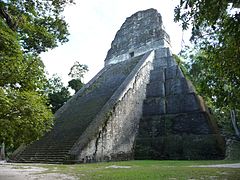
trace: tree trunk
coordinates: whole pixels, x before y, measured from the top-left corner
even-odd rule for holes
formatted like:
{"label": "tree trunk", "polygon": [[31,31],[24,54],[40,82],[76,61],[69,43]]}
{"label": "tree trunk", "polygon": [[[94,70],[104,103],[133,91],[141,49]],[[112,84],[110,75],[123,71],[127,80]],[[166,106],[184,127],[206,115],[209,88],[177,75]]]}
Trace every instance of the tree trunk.
{"label": "tree trunk", "polygon": [[1,146],[0,156],[0,160],[5,160],[5,146],[4,141]]}
{"label": "tree trunk", "polygon": [[236,134],[239,139],[240,137],[240,130],[237,124],[236,117],[236,111],[234,110],[230,110],[231,116],[231,120],[233,127],[235,131],[235,135]]}

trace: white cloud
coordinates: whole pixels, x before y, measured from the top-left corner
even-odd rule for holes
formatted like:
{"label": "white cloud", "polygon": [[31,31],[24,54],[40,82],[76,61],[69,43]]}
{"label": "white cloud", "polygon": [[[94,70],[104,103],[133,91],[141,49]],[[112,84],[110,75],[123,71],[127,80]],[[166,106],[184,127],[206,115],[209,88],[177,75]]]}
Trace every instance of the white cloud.
{"label": "white cloud", "polygon": [[75,0],[77,4],[73,5],[67,7],[64,13],[66,20],[69,25],[70,36],[69,37],[69,42],[50,51],[41,55],[47,70],[51,74],[57,73],[62,77],[65,83],[69,80],[67,75],[75,60],[83,64],[87,64],[90,70],[85,77],[85,82],[87,82],[103,67],[105,58],[115,34],[127,17],[140,10],[144,10],[150,8],[155,8],[161,13],[166,31],[170,36],[174,53],[178,53],[181,47],[182,33],[180,26],[173,22],[173,14],[174,8],[178,2],[177,0],[131,0],[133,1],[125,0],[90,0],[92,1],[84,0]]}

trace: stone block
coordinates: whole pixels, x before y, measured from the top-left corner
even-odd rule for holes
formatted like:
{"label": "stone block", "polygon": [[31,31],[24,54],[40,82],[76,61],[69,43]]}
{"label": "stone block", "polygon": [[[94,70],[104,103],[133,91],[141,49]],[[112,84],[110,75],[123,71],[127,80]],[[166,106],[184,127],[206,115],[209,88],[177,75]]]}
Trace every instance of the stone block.
{"label": "stone block", "polygon": [[183,94],[181,93],[185,92],[183,88],[182,87],[182,83],[180,79],[168,79],[165,84],[166,89],[165,94],[166,92],[166,96],[168,96],[178,94]]}
{"label": "stone block", "polygon": [[168,96],[166,99],[166,113],[168,114],[172,114],[181,113],[182,111],[182,107],[184,103],[183,102],[184,96],[182,95],[171,95],[173,96]]}
{"label": "stone block", "polygon": [[147,85],[146,96],[149,97],[165,97],[165,86],[163,82],[159,81],[154,81],[156,82],[152,82]]}
{"label": "stone block", "polygon": [[165,150],[165,143],[164,138],[160,137],[161,138],[154,138],[152,139],[151,150],[152,154],[151,152],[151,159],[167,159],[165,153],[166,155]]}
{"label": "stone block", "polygon": [[218,135],[212,134],[208,134],[210,135],[187,135],[183,136],[183,154],[182,156],[186,159],[196,160],[200,160],[209,159],[207,160],[214,159],[223,159],[224,157],[224,146],[221,146],[217,141]]}
{"label": "stone block", "polygon": [[165,135],[166,129],[165,124],[165,120],[163,118],[159,118],[157,121],[156,119],[152,121],[152,134],[153,138],[154,138]]}
{"label": "stone block", "polygon": [[153,66],[155,69],[160,68],[166,68],[168,65],[167,58],[155,58],[155,60],[153,62]]}
{"label": "stone block", "polygon": [[[143,147],[147,145],[146,141],[143,142],[139,141],[144,139],[139,139],[137,148],[142,146],[141,157],[148,157],[148,159],[161,159],[184,160],[194,160],[217,159],[221,159],[225,157],[223,152],[224,147],[219,146],[216,140],[216,135],[212,134],[210,135],[169,135],[161,137],[149,139],[147,140],[151,143],[148,143],[149,147]],[[140,154],[138,152],[138,157]]]}
{"label": "stone block", "polygon": [[168,68],[173,66],[177,66],[177,64],[173,57],[171,56],[167,56],[169,57],[156,57],[154,61],[153,60],[153,64],[154,68]]}
{"label": "stone block", "polygon": [[143,138],[148,138],[152,137],[152,138],[165,135],[165,125],[164,118],[163,118],[160,116],[152,116],[148,117],[143,117],[140,121],[138,133],[138,137]]}
{"label": "stone block", "polygon": [[[171,127],[169,127],[170,130],[172,134],[197,134],[195,135],[209,134],[213,133],[211,129],[209,128],[208,119],[209,118],[206,113],[207,112],[195,112],[191,113],[188,113],[178,114],[172,117],[171,122],[168,122],[169,124],[171,123]],[[167,121],[166,119],[165,121]]]}
{"label": "stone block", "polygon": [[199,102],[198,97],[195,93],[188,93],[190,94],[186,94],[184,100],[184,104],[182,108],[182,111],[185,112],[197,111],[201,111],[202,110]]}
{"label": "stone block", "polygon": [[174,66],[178,65],[177,64],[175,60],[172,56],[168,56],[170,57],[167,57],[167,63],[168,67]]}
{"label": "stone block", "polygon": [[171,56],[172,54],[169,48],[161,48],[156,50],[155,51],[155,58],[159,58]]}
{"label": "stone block", "polygon": [[165,75],[166,80],[170,79],[179,78],[183,78],[184,76],[180,68],[176,65],[177,66],[172,66],[167,68],[166,71],[166,75],[165,73],[166,77]]}
{"label": "stone block", "polygon": [[155,137],[152,141],[152,158],[155,159],[183,159],[182,157],[183,151],[182,142],[182,138],[183,137],[174,135],[171,135],[162,137],[156,138]]}
{"label": "stone block", "polygon": [[143,116],[157,115],[166,113],[165,102],[166,101],[162,98],[148,98],[144,100],[143,107]]}
{"label": "stone block", "polygon": [[157,69],[151,70],[150,75],[150,82],[159,81],[164,82],[165,80],[165,70],[162,68]]}
{"label": "stone block", "polygon": [[165,85],[166,89],[166,96],[178,94],[184,94],[191,93],[195,92],[195,90],[190,82],[185,78],[176,78],[174,79],[169,79],[167,80]]}
{"label": "stone block", "polygon": [[149,138],[136,138],[135,142],[134,153],[134,159],[138,160],[139,159],[151,159],[152,150],[151,145],[151,140],[153,139]]}
{"label": "stone block", "polygon": [[194,93],[189,93],[187,94],[181,94],[171,95],[167,97],[166,98],[166,112],[170,114],[175,114],[189,112],[200,110],[201,110],[201,107],[199,103],[197,95]]}
{"label": "stone block", "polygon": [[140,122],[138,132],[138,137],[141,138],[151,138],[153,134],[152,131],[152,121],[141,121],[140,119]]}

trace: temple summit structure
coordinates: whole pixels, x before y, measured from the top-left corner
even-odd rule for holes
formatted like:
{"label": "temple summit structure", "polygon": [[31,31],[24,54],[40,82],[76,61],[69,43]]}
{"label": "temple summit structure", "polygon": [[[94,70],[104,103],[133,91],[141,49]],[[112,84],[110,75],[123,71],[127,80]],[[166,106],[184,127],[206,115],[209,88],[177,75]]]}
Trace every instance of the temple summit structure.
{"label": "temple summit structure", "polygon": [[200,96],[198,96],[191,82],[185,76],[171,53],[171,45],[169,35],[165,32],[161,15],[154,9],[140,11],[127,18],[116,35],[107,54],[105,61],[105,67],[89,82],[81,89],[64,105],[55,114],[56,119],[55,124],[51,131],[37,141],[18,151],[11,161],[17,162],[75,163],[79,163],[141,159],[224,159],[224,142],[218,131],[217,125]]}

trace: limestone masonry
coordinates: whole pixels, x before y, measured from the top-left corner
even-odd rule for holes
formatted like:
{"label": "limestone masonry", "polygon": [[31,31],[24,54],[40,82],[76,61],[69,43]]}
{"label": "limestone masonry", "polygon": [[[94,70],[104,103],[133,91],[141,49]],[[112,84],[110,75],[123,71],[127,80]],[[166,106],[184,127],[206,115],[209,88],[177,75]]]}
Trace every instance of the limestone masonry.
{"label": "limestone masonry", "polygon": [[25,148],[20,148],[11,161],[20,162],[78,163],[139,159],[224,159],[224,142],[212,117],[200,96],[199,97],[190,81],[186,79],[171,53],[170,39],[163,26],[161,15],[154,9],[149,9],[144,11],[140,11],[127,18],[113,40],[105,60],[105,67],[88,83],[62,107],[55,114],[56,122],[52,130],[39,140],[29,145]]}

